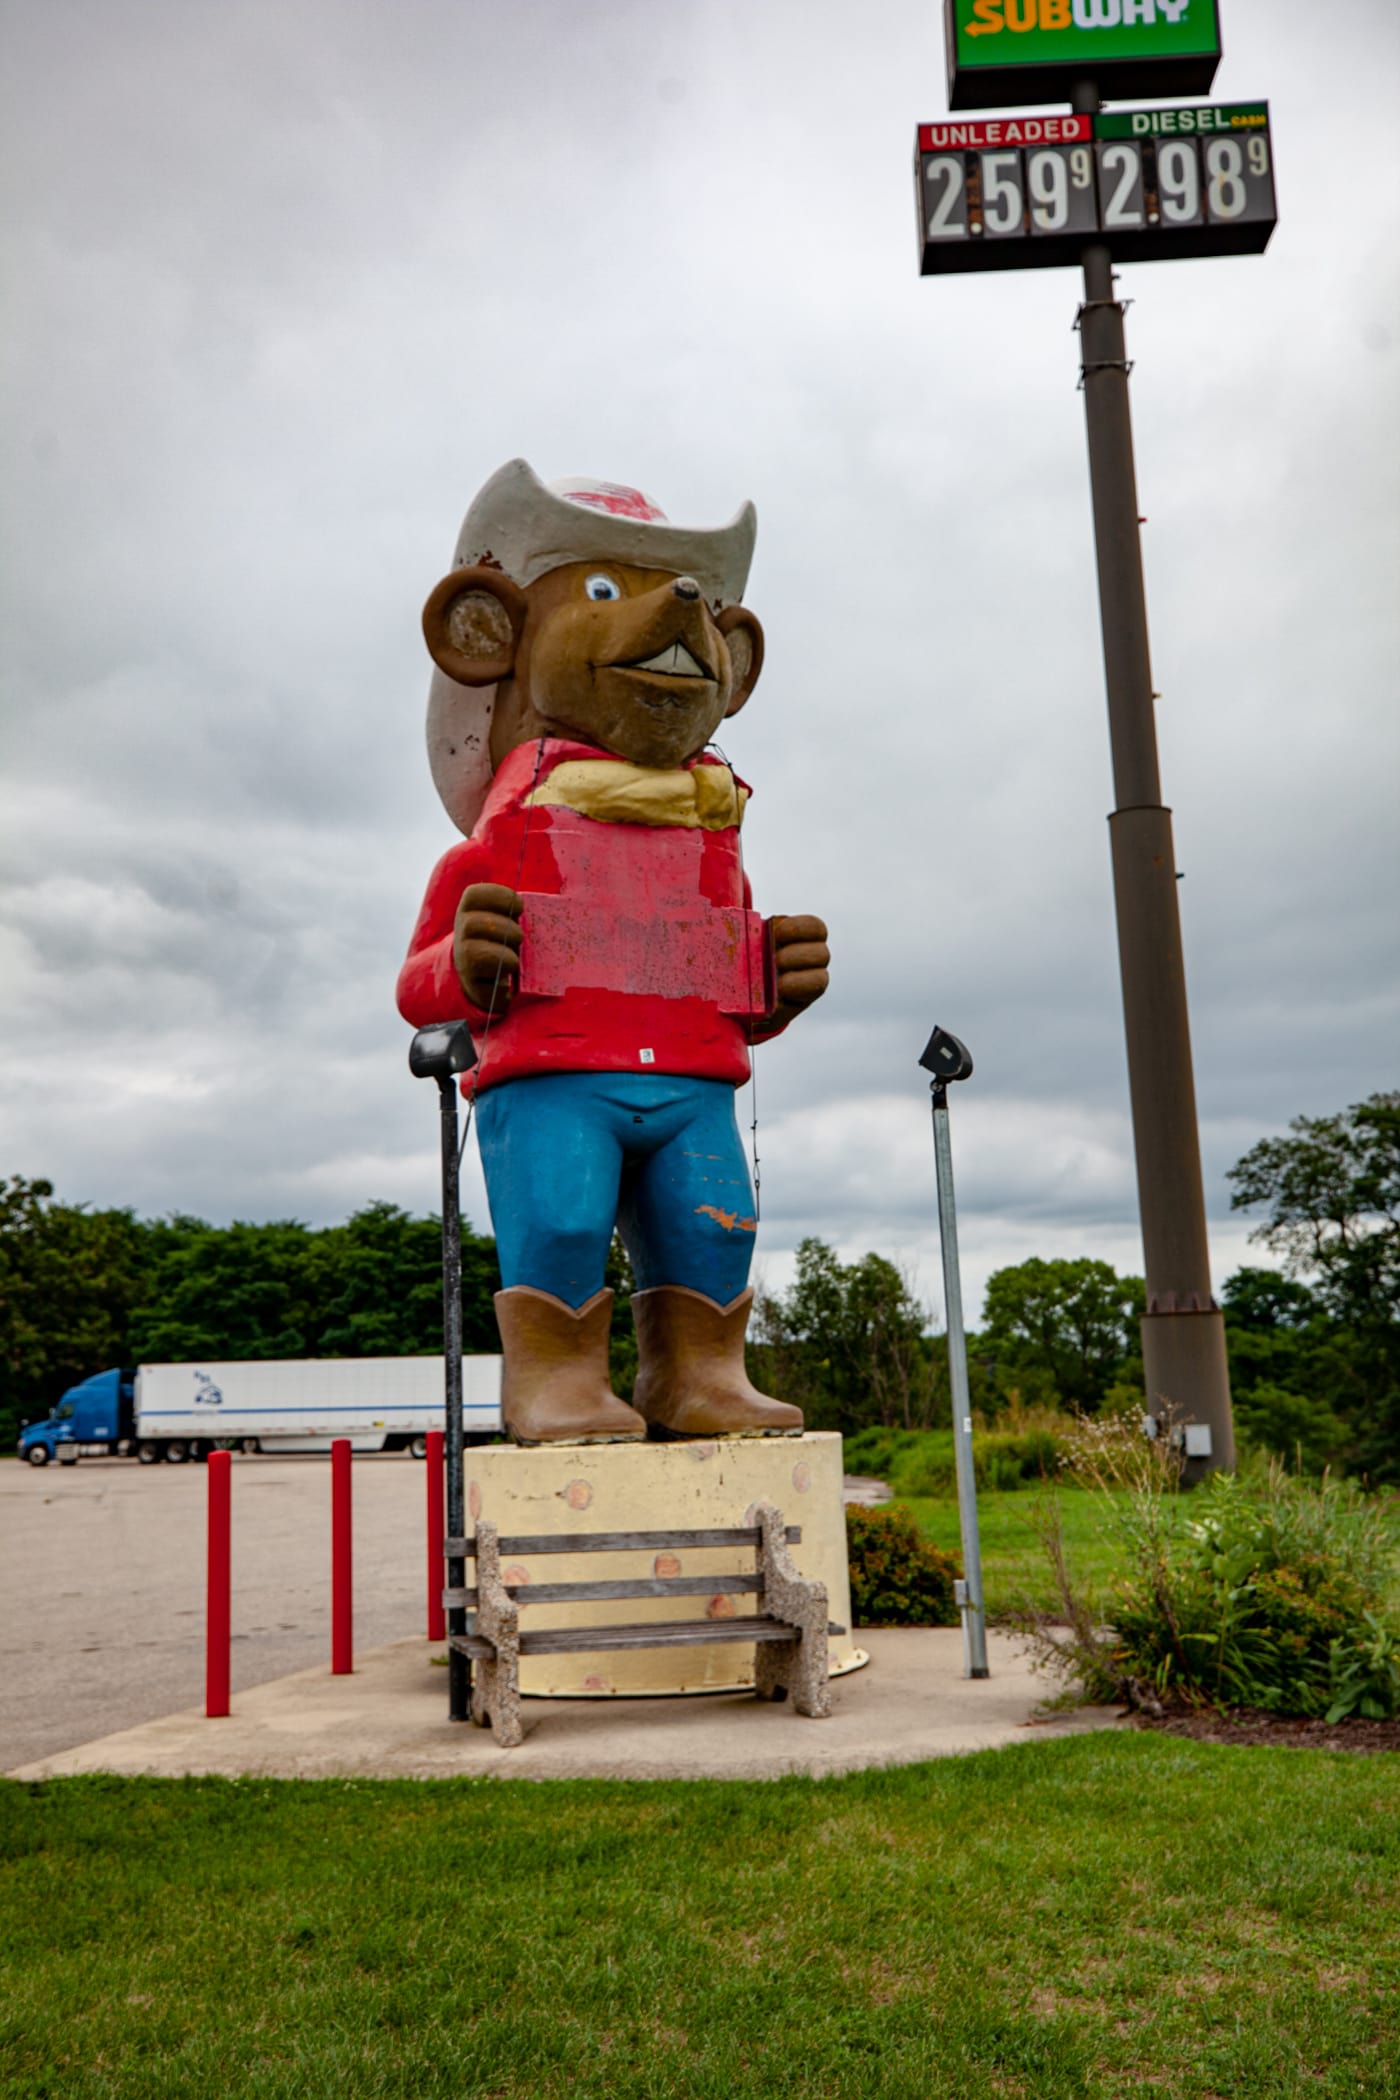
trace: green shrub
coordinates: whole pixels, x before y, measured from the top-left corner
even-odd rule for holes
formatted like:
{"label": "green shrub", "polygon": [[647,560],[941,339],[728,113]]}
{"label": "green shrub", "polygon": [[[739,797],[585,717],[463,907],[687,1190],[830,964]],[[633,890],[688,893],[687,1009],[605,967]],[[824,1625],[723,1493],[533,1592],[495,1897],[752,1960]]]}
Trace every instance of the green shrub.
{"label": "green shrub", "polygon": [[1008,1492],[1020,1489],[1025,1483],[1021,1459],[1014,1451],[984,1445],[980,1451],[974,1447],[974,1473],[978,1491]]}
{"label": "green shrub", "polygon": [[1289,1715],[1316,1716],[1337,1708],[1385,1717],[1400,1710],[1400,1672],[1396,1666],[1395,1629],[1386,1616],[1386,1590],[1394,1554],[1393,1525],[1385,1509],[1353,1484],[1290,1476],[1276,1463],[1261,1489],[1221,1473],[1181,1508],[1186,1512],[1157,1567],[1143,1567],[1123,1586],[1114,1608],[1115,1629],[1126,1673],[1167,1691]]}
{"label": "green shrub", "polygon": [[1284,1716],[1387,1718],[1400,1712],[1400,1625],[1391,1609],[1400,1547],[1400,1506],[1367,1494],[1354,1483],[1289,1473],[1279,1460],[1255,1460],[1237,1475],[1215,1474],[1204,1487],[1182,1495],[1180,1456],[1169,1437],[1145,1439],[1130,1421],[1081,1418],[1068,1439],[1067,1462],[1086,1488],[1098,1494],[1105,1522],[1116,1529],[1129,1567],[1104,1611],[1080,1586],[1068,1564],[1057,1496],[1045,1497],[1033,1520],[1050,1561],[1060,1605],[1053,1615],[1022,1599],[1009,1616],[1031,1641],[1035,1663],[1070,1681],[1084,1698],[1157,1708],[1158,1701],[1248,1706]]}
{"label": "green shrub", "polygon": [[951,1451],[951,1432],[928,1432],[881,1427],[870,1427],[845,1437],[843,1443],[843,1465],[847,1473],[890,1481],[900,1461],[923,1447],[931,1434],[943,1434]]}
{"label": "green shrub", "polygon": [[1302,1395],[1272,1383],[1260,1382],[1237,1396],[1234,1405],[1235,1424],[1242,1440],[1255,1449],[1275,1454],[1305,1472],[1320,1473],[1344,1453],[1349,1439],[1347,1427],[1323,1400]]}
{"label": "green shrub", "polygon": [[[905,1498],[944,1497],[956,1492],[956,1466],[954,1440],[951,1429],[920,1432],[866,1432],[845,1442],[845,1462],[848,1472],[871,1472],[888,1481],[896,1495]],[[1042,1428],[1007,1430],[999,1429],[974,1434],[974,1469],[977,1489],[988,1492],[1015,1490],[1058,1474],[1060,1453],[1055,1435]],[[884,1437],[883,1445],[873,1442],[877,1436]]]}
{"label": "green shrub", "polygon": [[910,1512],[896,1505],[871,1508],[852,1505],[846,1508],[847,1539],[853,1616],[856,1626],[908,1626],[955,1625],[960,1621],[952,1587],[960,1572],[954,1559],[924,1539]]}
{"label": "green shrub", "polygon": [[974,1460],[978,1487],[992,1491],[1018,1488],[1058,1476],[1061,1446],[1055,1435],[1043,1428],[1018,1432],[994,1431],[984,1436],[974,1436]]}
{"label": "green shrub", "polygon": [[949,1431],[923,1433],[915,1445],[896,1454],[889,1478],[892,1489],[900,1497],[938,1497],[952,1495],[956,1490],[956,1464],[953,1432]]}
{"label": "green shrub", "polygon": [[1400,1711],[1400,1633],[1368,1611],[1359,1627],[1353,1627],[1331,1646],[1332,1702],[1325,1717],[1329,1723],[1354,1715],[1369,1719],[1385,1719]]}
{"label": "green shrub", "polygon": [[1389,1608],[1400,1538],[1395,1509],[1351,1483],[1287,1472],[1278,1459],[1240,1474],[1218,1474],[1189,1496],[1180,1494],[1180,1460],[1165,1437],[1154,1441],[1103,1421],[1082,1423],[1070,1447],[1070,1461],[1086,1484],[1104,1497],[1104,1515],[1119,1531],[1130,1567],[1108,1607],[1108,1628],[1069,1575],[1054,1496],[1041,1523],[1069,1636],[1028,1609],[1017,1616],[1042,1665],[1078,1682],[1086,1697],[1244,1705],[1282,1716],[1365,1716],[1378,1721],[1400,1713],[1400,1627]]}

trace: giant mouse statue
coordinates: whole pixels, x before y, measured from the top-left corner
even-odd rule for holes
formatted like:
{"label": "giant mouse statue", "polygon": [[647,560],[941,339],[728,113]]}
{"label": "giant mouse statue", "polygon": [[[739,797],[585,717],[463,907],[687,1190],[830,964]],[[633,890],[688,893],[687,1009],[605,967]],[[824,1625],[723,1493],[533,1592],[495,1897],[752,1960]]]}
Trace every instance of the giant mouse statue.
{"label": "giant mouse statue", "polygon": [[[757,1392],[745,1372],[755,1217],[733,1095],[750,1074],[749,1045],[773,1038],[827,989],[826,927],[814,916],[761,919],[751,911],[739,835],[749,790],[706,745],[749,698],[763,662],[763,630],[742,601],[757,524],[750,504],[722,529],[682,531],[637,490],[597,481],[545,484],[518,459],[489,479],[466,514],[452,571],[428,597],[422,626],[435,666],[427,716],[430,763],[443,804],[465,837],[434,869],[398,985],[399,1010],[415,1025],[466,1017],[479,1055],[469,1079],[503,1286],[495,1299],[504,1355],[503,1421],[520,1444],[798,1433],[801,1411]],[[616,1226],[633,1262],[639,1366],[631,1407],[610,1390],[605,1261]]]}

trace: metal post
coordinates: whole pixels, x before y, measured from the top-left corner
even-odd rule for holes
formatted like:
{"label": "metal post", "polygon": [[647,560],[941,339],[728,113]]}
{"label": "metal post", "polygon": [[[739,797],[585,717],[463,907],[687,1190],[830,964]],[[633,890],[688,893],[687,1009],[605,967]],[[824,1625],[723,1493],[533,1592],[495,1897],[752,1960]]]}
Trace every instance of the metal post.
{"label": "metal post", "polygon": [[[442,1193],[443,1303],[445,1394],[446,1514],[449,1537],[460,1540],[465,1534],[464,1437],[462,1363],[460,1204],[458,1149],[457,1083],[455,1073],[439,1074]],[[471,1692],[470,1659],[455,1649],[449,1651],[449,1719],[462,1722],[469,1721]],[[465,1559],[455,1555],[446,1561],[447,1584],[460,1590],[465,1584]],[[447,1633],[463,1635],[467,1632],[466,1608],[452,1605],[447,1616]]]}
{"label": "metal post", "polygon": [[963,1620],[965,1675],[976,1680],[988,1678],[985,1618],[965,1334],[961,1297],[955,1202],[946,1087],[936,1078],[932,1085],[933,1120],[957,1485],[964,1568]]}
{"label": "metal post", "polygon": [[426,1500],[427,1637],[431,1642],[445,1639],[446,1625],[441,1599],[445,1576],[444,1551],[444,1432],[436,1429],[427,1432],[425,1458]]}
{"label": "metal post", "polygon": [[[1147,1297],[1142,1333],[1148,1410],[1155,1414],[1159,1400],[1210,1429],[1211,1456],[1188,1464],[1187,1478],[1216,1466],[1233,1467],[1235,1454],[1223,1317],[1212,1294],[1170,811],[1161,801],[1122,304],[1116,299],[1110,249],[1095,243],[1083,250],[1084,302],[1079,314],[1088,447],[1115,800],[1109,823]],[[1075,89],[1074,109],[1090,113],[1100,107],[1096,88],[1087,83]]]}
{"label": "metal post", "polygon": [[209,1454],[207,1469],[207,1549],[206,1714],[208,1718],[229,1716],[230,1704],[231,1596],[231,1504],[230,1481],[231,1457],[227,1451],[214,1451]]}
{"label": "metal post", "polygon": [[353,1673],[353,1571],[352,1548],[352,1448],[349,1438],[335,1438],[331,1443],[332,1535],[332,1674],[349,1674]]}

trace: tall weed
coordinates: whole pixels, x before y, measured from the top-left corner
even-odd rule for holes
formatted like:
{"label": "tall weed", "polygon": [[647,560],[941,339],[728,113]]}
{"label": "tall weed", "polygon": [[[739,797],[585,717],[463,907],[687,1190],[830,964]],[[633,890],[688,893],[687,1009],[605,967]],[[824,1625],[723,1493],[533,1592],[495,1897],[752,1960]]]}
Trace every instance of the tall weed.
{"label": "tall weed", "polygon": [[1217,1474],[1190,1496],[1180,1492],[1180,1465],[1168,1437],[1148,1440],[1128,1420],[1082,1419],[1069,1445],[1067,1463],[1102,1499],[1105,1520],[1119,1527],[1130,1571],[1115,1587],[1109,1627],[1083,1598],[1066,1563],[1057,1503],[1048,1497],[1037,1522],[1060,1595],[1061,1624],[1023,1606],[1012,1617],[1030,1637],[1037,1662],[1078,1685],[1082,1698],[1120,1698],[1150,1710],[1174,1701],[1246,1706],[1285,1715],[1384,1718],[1400,1711],[1400,1628],[1388,1608],[1397,1552],[1396,1511],[1351,1483],[1290,1474],[1277,1459],[1244,1475]]}

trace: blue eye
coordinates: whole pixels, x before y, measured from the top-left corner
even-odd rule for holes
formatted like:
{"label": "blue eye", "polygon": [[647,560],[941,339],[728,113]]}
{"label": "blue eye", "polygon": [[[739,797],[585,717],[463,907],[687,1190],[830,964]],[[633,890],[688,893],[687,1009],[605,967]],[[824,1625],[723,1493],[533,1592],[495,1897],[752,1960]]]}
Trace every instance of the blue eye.
{"label": "blue eye", "polygon": [[595,573],[587,578],[584,585],[586,596],[593,601],[614,600],[620,598],[622,594],[620,587],[613,578],[605,573]]}

